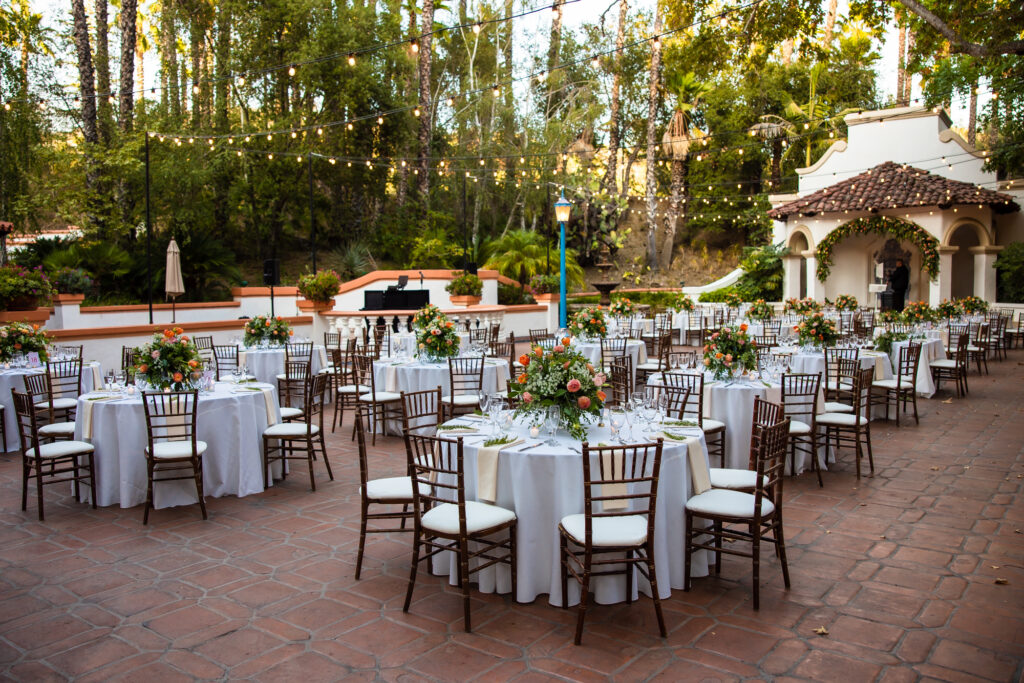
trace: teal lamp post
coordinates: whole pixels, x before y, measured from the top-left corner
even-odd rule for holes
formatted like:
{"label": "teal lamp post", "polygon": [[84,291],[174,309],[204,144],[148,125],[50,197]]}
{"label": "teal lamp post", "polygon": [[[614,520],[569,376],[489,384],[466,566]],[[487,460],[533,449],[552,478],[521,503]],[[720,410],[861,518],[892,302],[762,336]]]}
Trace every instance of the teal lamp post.
{"label": "teal lamp post", "polygon": [[564,196],[564,188],[560,197],[554,204],[556,216],[560,226],[560,292],[559,315],[559,326],[563,329],[567,327],[567,298],[566,275],[566,224],[569,219],[572,204]]}

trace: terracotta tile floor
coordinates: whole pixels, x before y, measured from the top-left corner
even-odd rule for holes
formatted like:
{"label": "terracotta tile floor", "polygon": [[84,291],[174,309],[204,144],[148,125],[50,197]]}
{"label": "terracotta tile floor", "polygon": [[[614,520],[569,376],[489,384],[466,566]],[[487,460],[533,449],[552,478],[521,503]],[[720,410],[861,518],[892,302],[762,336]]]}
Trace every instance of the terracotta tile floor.
{"label": "terracotta tile floor", "polygon": [[[722,577],[698,579],[691,593],[676,592],[665,604],[669,638],[658,638],[650,601],[589,609],[583,648],[571,645],[575,612],[553,608],[543,599],[521,606],[501,596],[474,594],[474,634],[462,633],[460,597],[439,578],[421,575],[410,614],[401,613],[408,566],[407,536],[370,536],[362,581],[352,578],[358,526],[357,465],[351,442],[339,432],[328,447],[337,480],[329,482],[321,465],[315,494],[301,475],[259,496],[209,499],[210,521],[202,522],[195,507],[157,511],[143,528],[140,508],[91,510],[54,490],[48,491],[46,523],[20,511],[20,472],[16,455],[0,456],[0,676],[17,680],[59,679],[156,681],[186,679],[326,680],[344,678],[396,680],[614,679],[729,680],[735,679],[1020,681],[1024,667],[1024,351],[1016,351],[984,378],[972,374],[970,399],[958,400],[945,391],[921,405],[921,427],[874,424],[876,476],[856,481],[848,454],[826,477],[823,490],[807,475],[787,481],[786,524],[793,586],[784,591],[778,564],[770,550],[763,554],[761,611],[751,610],[750,564],[726,558]],[[380,473],[403,471],[400,441],[385,438],[371,464]]]}

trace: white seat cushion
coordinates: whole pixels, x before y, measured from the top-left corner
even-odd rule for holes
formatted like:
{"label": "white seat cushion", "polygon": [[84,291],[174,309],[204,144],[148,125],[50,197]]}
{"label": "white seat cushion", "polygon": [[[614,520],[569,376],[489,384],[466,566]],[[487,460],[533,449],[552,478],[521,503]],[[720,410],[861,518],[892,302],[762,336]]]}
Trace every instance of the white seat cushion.
{"label": "white seat cushion", "polygon": [[956,361],[952,359],[938,359],[930,363],[930,367],[935,367],[949,369],[955,369],[957,366]]}
{"label": "white seat cushion", "polygon": [[[895,389],[898,387],[897,378],[877,380],[872,383],[872,387],[877,387],[885,389]],[[901,375],[901,381],[900,388],[913,388],[915,384],[914,378],[907,375]]]}
{"label": "white seat cushion", "polygon": [[659,362],[655,362],[647,361],[649,362],[639,363],[636,367],[636,369],[639,370],[658,371],[662,370],[662,366]]}
{"label": "white seat cushion", "polygon": [[304,415],[304,411],[301,409],[293,407],[280,407],[280,414],[282,419],[290,419],[298,417]]}
{"label": "white seat cushion", "polygon": [[[754,494],[726,489],[713,489],[688,499],[685,506],[688,511],[698,514],[704,514],[714,516],[725,516],[737,518],[754,518],[756,498]],[[762,498],[761,507],[761,516],[766,517],[774,511],[774,503],[766,498]]]}
{"label": "white seat cushion", "polygon": [[479,405],[479,396],[471,394],[461,394],[453,396],[443,396],[441,400],[445,403],[452,403],[455,405],[460,406]]}
{"label": "white seat cushion", "polygon": [[714,489],[724,489],[746,491],[753,491],[756,487],[757,471],[737,469],[709,468],[710,485]]}
{"label": "white seat cushion", "polygon": [[[76,399],[60,397],[62,398],[55,398],[53,402],[53,410],[64,410],[76,407],[77,403]],[[35,409],[47,410],[50,406],[50,401],[42,401],[35,404]]]}
{"label": "white seat cushion", "polygon": [[375,392],[377,393],[366,393],[359,396],[358,400],[362,402],[367,402],[384,403],[397,401],[401,401],[401,396],[399,393],[380,391]]}
{"label": "white seat cushion", "polygon": [[53,437],[59,437],[74,436],[75,422],[59,422],[45,425],[39,427],[38,432],[40,436]]}
{"label": "white seat cushion", "polygon": [[[597,517],[592,519],[592,544],[596,547],[612,547],[637,546],[646,542],[648,522],[645,517],[638,515],[623,515],[608,517]],[[585,514],[573,514],[562,518],[561,525],[576,544],[585,545]]]}
{"label": "white seat cushion", "polygon": [[704,432],[712,432],[722,430],[724,430],[726,425],[720,421],[708,418],[704,418],[701,422],[701,427]]}
{"label": "white seat cushion", "polygon": [[811,427],[804,422],[791,419],[789,433],[792,435],[803,435],[811,433]]}
{"label": "white seat cushion", "polygon": [[[403,476],[368,480],[366,487],[366,494],[368,499],[373,500],[402,501],[413,502],[412,477]],[[421,494],[429,493],[429,487],[421,482],[420,487]]]}
{"label": "white seat cushion", "polygon": [[816,416],[816,421],[819,426],[840,426],[851,427],[859,424],[863,424],[866,422],[863,417],[855,415],[852,413],[823,413]]}
{"label": "white seat cushion", "polygon": [[848,390],[852,389],[853,383],[848,379],[842,379],[837,382],[836,380],[828,380],[825,384],[825,389],[829,391]]}
{"label": "white seat cushion", "polygon": [[[291,438],[304,437],[307,433],[307,423],[303,422],[290,422],[288,423],[279,423],[271,426],[264,430],[263,435],[274,438]],[[319,433],[319,427],[316,425],[312,425],[311,434],[315,435]]]}
{"label": "white seat cushion", "polygon": [[[474,501],[466,501],[466,510],[467,533],[471,534],[503,524],[516,519],[515,513],[502,507]],[[429,510],[422,517],[421,523],[423,528],[450,535],[459,533],[458,505],[450,503],[444,503]]]}
{"label": "white seat cushion", "polygon": [[[72,455],[89,453],[94,451],[93,445],[82,441],[65,440],[46,444],[41,444],[39,457],[45,459]],[[25,456],[31,458],[35,457],[35,448],[30,448],[26,450]]]}
{"label": "white seat cushion", "polygon": [[[155,443],[153,447],[153,457],[156,459],[167,459],[190,458],[192,454],[191,444],[191,440],[179,440],[177,441],[165,441]],[[208,446],[206,442],[197,440],[196,445],[197,454],[201,455],[206,451]]]}
{"label": "white seat cushion", "polygon": [[824,412],[829,413],[853,413],[853,407],[847,404],[838,402],[824,402]]}
{"label": "white seat cushion", "polygon": [[340,386],[336,389],[338,394],[363,394],[371,391],[371,387],[360,385],[349,384],[351,385],[346,385]]}

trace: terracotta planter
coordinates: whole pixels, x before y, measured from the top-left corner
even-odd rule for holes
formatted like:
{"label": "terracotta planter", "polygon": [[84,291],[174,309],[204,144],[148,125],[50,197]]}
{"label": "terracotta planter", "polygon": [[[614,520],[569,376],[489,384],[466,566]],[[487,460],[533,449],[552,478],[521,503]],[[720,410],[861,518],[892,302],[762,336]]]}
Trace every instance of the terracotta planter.
{"label": "terracotta planter", "polygon": [[83,294],[61,293],[53,295],[53,302],[56,304],[80,304],[84,301],[85,295]]}
{"label": "terracotta planter", "polygon": [[334,309],[334,301],[326,302],[320,302],[304,299],[297,299],[297,306],[301,311],[308,312],[314,312],[318,313]]}
{"label": "terracotta planter", "polygon": [[38,302],[38,297],[30,295],[14,297],[7,303],[7,310],[12,311],[25,311],[36,310]]}
{"label": "terracotta planter", "polygon": [[560,294],[556,293],[548,293],[546,294],[533,294],[534,298],[537,303],[555,303],[559,302],[560,298]]}
{"label": "terracotta planter", "polygon": [[478,305],[482,298],[481,296],[459,295],[451,295],[450,298],[452,305],[469,307],[470,306]]}

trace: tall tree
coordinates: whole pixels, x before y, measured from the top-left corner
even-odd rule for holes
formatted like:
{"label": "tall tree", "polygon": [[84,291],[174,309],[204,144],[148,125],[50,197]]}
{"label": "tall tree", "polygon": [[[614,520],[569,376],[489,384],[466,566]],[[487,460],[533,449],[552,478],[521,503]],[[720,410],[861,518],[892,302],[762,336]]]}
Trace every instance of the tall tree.
{"label": "tall tree", "polygon": [[423,8],[421,18],[421,29],[423,36],[420,40],[419,51],[419,102],[420,118],[419,141],[419,187],[420,199],[425,215],[429,205],[430,177],[431,176],[429,165],[431,151],[432,123],[432,85],[431,81],[432,35],[434,18],[434,0],[423,0]]}
{"label": "tall tree", "polygon": [[658,271],[657,244],[657,229],[656,212],[658,201],[656,196],[657,188],[657,174],[656,167],[657,147],[656,132],[660,87],[661,57],[661,43],[660,36],[662,24],[660,12],[655,8],[654,32],[655,38],[651,44],[648,96],[648,115],[646,131],[646,195],[648,235],[646,261],[652,271]]}
{"label": "tall tree", "polygon": [[162,93],[162,103],[166,112],[171,118],[174,125],[179,125],[182,113],[179,80],[179,74],[176,29],[176,0],[161,0],[160,13],[160,43],[162,78],[167,83]]}
{"label": "tall tree", "polygon": [[622,63],[624,58],[622,53],[624,41],[628,8],[628,0],[620,0],[619,7],[618,27],[616,34],[616,49],[612,71],[613,76],[610,101],[609,144],[609,156],[605,175],[602,182],[602,186],[606,192],[618,192],[617,171],[617,159],[621,142],[621,77]]}
{"label": "tall tree", "polygon": [[968,143],[973,146],[976,142],[978,106],[978,87],[979,83],[976,79],[971,85],[969,100],[969,118],[967,128]]}
{"label": "tall tree", "polygon": [[84,4],[84,0],[71,0],[73,19],[73,39],[75,43],[78,65],[80,87],[82,124],[83,136],[86,142],[96,144],[99,140],[97,122],[96,93],[95,79],[89,33]]}
{"label": "tall tree", "polygon": [[834,26],[836,21],[838,9],[838,0],[829,0],[829,5],[827,13],[823,37],[823,44],[825,49],[829,49],[832,41]]}
{"label": "tall tree", "polygon": [[229,76],[230,72],[232,11],[230,2],[220,2],[216,8],[215,88],[214,97],[215,103],[214,127],[219,133],[227,132],[229,128],[228,112],[229,108],[230,89]]}
{"label": "tall tree", "polygon": [[895,98],[897,106],[903,106],[904,85],[906,78],[906,24],[902,19],[900,13],[897,13],[897,19],[899,23],[898,36],[898,62],[896,92]]}
{"label": "tall tree", "polygon": [[[134,98],[134,62],[136,46],[137,11],[137,0],[122,0],[120,19],[121,44],[120,49],[119,118],[119,123],[122,131],[127,132],[131,131],[133,126]],[[145,85],[140,82],[140,86]]]}
{"label": "tall tree", "polygon": [[113,107],[110,98],[112,92],[111,83],[108,32],[109,34],[108,0],[95,0],[95,28],[96,32],[95,53],[96,86],[99,96],[98,103],[98,120],[100,140],[105,144],[109,145],[112,139],[113,127]]}

